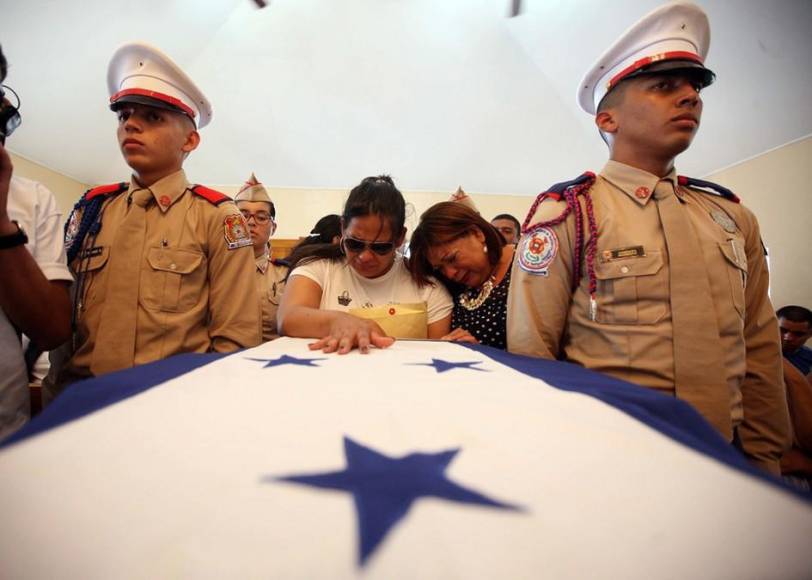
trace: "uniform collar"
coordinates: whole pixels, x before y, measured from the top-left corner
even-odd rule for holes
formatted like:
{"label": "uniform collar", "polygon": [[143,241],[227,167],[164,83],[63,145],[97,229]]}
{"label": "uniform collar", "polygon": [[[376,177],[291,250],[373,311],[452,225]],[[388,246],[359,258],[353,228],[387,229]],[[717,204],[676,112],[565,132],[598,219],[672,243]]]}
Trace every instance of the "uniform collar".
{"label": "uniform collar", "polygon": [[[166,212],[188,188],[189,184],[186,178],[185,172],[181,169],[159,180],[147,189],[152,193],[156,204],[162,212]],[[132,176],[129,187],[130,193],[140,189],[144,189],[138,182],[135,176]]]}
{"label": "uniform collar", "polygon": [[270,254],[268,250],[266,252],[255,260],[257,269],[263,274],[265,274],[269,266],[270,262]]}
{"label": "uniform collar", "polygon": [[610,159],[599,174],[641,206],[645,205],[650,200],[658,181],[669,180],[676,186],[677,178],[676,169],[672,168],[671,172],[662,179],[648,172]]}

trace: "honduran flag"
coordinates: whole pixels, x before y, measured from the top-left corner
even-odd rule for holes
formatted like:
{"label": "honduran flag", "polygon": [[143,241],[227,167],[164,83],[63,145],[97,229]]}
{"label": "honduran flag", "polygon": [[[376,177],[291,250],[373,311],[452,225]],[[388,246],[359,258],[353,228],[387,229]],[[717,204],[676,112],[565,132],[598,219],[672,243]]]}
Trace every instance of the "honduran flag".
{"label": "honduran flag", "polygon": [[184,355],[75,384],[0,451],[0,577],[5,578],[348,578],[755,579],[812,577],[812,504],[807,497],[754,470],[690,408],[674,399],[564,363],[531,359],[485,348],[426,341],[399,341],[389,349],[340,356],[308,351],[306,340],[282,339],[230,355]]}

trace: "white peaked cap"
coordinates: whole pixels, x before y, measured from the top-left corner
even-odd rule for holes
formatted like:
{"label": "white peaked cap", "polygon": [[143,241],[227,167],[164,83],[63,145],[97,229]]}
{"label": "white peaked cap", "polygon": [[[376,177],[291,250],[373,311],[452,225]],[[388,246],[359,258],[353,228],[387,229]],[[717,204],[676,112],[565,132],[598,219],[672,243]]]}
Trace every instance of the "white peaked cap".
{"label": "white peaked cap", "polygon": [[710,84],[714,78],[714,74],[703,66],[708,52],[710,41],[710,29],[707,14],[698,6],[692,3],[676,2],[659,7],[646,15],[624,33],[600,58],[588,71],[579,85],[577,99],[582,109],[591,114],[596,114],[599,103],[609,91],[621,81],[644,71],[663,70],[694,69],[698,72],[704,72],[703,86]]}
{"label": "white peaked cap", "polygon": [[211,104],[195,84],[169,57],[156,47],[142,42],[132,42],[119,47],[109,62],[107,79],[111,108],[115,110],[118,103],[133,102],[155,106],[184,113],[190,117],[199,129],[210,123],[213,114]]}

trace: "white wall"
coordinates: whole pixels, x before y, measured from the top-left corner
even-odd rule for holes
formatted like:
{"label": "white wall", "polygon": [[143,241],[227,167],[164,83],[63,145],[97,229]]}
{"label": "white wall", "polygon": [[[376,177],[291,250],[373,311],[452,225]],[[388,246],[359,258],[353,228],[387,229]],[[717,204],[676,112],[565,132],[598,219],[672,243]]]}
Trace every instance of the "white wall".
{"label": "white wall", "polygon": [[763,241],[768,249],[771,274],[771,298],[776,308],[789,304],[798,304],[812,309],[812,260],[809,255],[812,250],[812,135],[708,176],[709,180],[719,183],[733,190],[756,215],[760,224]]}

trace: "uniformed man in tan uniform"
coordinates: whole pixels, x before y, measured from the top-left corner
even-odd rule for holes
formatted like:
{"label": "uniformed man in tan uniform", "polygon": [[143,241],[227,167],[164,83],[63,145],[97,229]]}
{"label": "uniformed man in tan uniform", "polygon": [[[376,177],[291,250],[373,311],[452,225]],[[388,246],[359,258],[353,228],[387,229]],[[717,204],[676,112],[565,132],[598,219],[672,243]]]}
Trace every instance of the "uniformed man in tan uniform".
{"label": "uniformed man in tan uniform", "polygon": [[234,198],[249,227],[256,265],[256,281],[262,313],[262,338],[263,342],[278,338],[276,315],[288,272],[287,264],[271,259],[270,238],[276,230],[276,213],[275,206],[263,185],[252,175]]}
{"label": "uniformed man in tan uniform", "polygon": [[75,380],[158,360],[183,352],[227,352],[260,344],[260,309],[245,307],[256,302],[251,276],[254,269],[247,224],[232,200],[221,193],[188,182],[181,164],[200,142],[199,131],[212,117],[210,103],[189,78],[165,55],[149,45],[135,43],[122,46],[114,55],[107,70],[111,109],[118,114],[118,140],[125,161],[134,170],[129,182],[99,187],[88,191],[73,211],[66,233],[68,261],[77,278],[75,289],[75,333],[69,358],[57,372],[55,390]]}
{"label": "uniformed man in tan uniform", "polygon": [[589,71],[579,88],[579,105],[596,118],[596,124],[609,147],[611,159],[597,176],[588,172],[574,181],[558,184],[538,198],[526,220],[514,264],[508,306],[508,348],[511,352],[549,358],[561,358],[680,398],[692,404],[728,440],[738,445],[753,462],[778,474],[778,461],[788,441],[787,407],[783,387],[778,327],[767,295],[768,275],[757,220],[730,192],[714,184],[677,176],[673,159],[690,145],[701,120],[702,102],[699,91],[715,79],[703,63],[710,43],[706,14],[693,4],[670,4],[652,12],[629,30]]}

